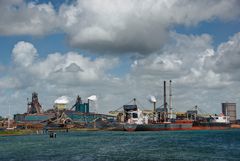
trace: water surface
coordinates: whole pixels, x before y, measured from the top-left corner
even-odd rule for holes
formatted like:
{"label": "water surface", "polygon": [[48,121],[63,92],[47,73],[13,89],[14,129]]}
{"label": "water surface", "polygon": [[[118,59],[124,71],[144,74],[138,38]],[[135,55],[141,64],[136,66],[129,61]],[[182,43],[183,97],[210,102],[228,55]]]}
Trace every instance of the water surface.
{"label": "water surface", "polygon": [[57,139],[50,138],[46,135],[7,136],[0,137],[0,160],[3,161],[7,160],[36,161],[44,160],[59,161],[77,160],[86,161],[125,160],[134,160],[139,161],[144,160],[148,161],[167,160],[217,160],[240,160],[240,130],[220,130],[216,131],[170,131],[148,132],[106,132],[102,131],[92,132],[82,132],[57,133]]}

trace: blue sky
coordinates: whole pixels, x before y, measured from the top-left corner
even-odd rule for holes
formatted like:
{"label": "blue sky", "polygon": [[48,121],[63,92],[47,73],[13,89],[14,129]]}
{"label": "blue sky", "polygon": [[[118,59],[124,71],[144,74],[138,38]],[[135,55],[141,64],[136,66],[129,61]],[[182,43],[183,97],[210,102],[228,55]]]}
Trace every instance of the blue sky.
{"label": "blue sky", "polygon": [[[0,63],[0,86],[2,98],[0,102],[2,105],[0,109],[4,109],[8,102],[7,98],[12,100],[12,106],[17,108],[11,109],[12,113],[26,111],[26,97],[30,97],[32,91],[38,91],[46,109],[51,108],[54,99],[62,95],[66,95],[74,102],[75,96],[81,94],[83,98],[96,93],[99,97],[99,112],[106,112],[134,97],[142,100],[147,109],[152,108],[145,97],[150,94],[159,96],[158,105],[162,103],[162,81],[172,79],[174,84],[175,94],[175,103],[177,110],[186,110],[197,104],[204,109],[213,113],[220,113],[220,103],[226,101],[239,103],[238,80],[240,61],[238,44],[240,23],[239,19],[240,9],[238,0],[224,1],[203,1],[199,2],[193,1],[142,1],[128,0],[123,2],[119,1],[100,0],[82,1],[55,1],[47,0],[41,1],[5,0],[0,3],[0,52],[1,56]],[[0,115],[5,115],[7,111],[1,110]],[[13,9],[17,6],[18,10]]]}
{"label": "blue sky", "polygon": [[216,19],[212,20],[199,23],[197,26],[192,26],[188,27],[184,26],[178,26],[174,28],[177,31],[175,32],[186,34],[191,34],[198,35],[206,33],[212,36],[213,38],[213,43],[214,47],[216,47],[221,43],[226,41],[232,36],[236,33],[239,32],[240,24],[239,20],[233,21],[220,21],[219,19]]}

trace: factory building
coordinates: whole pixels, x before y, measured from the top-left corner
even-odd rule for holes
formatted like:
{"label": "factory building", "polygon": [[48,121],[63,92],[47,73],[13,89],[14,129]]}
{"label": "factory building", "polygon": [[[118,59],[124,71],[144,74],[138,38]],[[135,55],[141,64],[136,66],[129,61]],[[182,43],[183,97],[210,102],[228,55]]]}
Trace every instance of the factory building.
{"label": "factory building", "polygon": [[222,103],[222,112],[225,116],[229,116],[230,118],[230,123],[236,123],[236,103]]}
{"label": "factory building", "polygon": [[75,109],[75,111],[83,113],[89,113],[89,101],[88,99],[88,103],[83,103],[80,96],[78,96],[76,102],[71,109],[71,111],[74,107]]}
{"label": "factory building", "polygon": [[[89,104],[91,100],[93,102],[97,100],[95,95],[88,97],[87,103],[83,103],[80,96],[78,96],[76,102],[69,111],[68,107],[70,102],[68,96],[62,96],[58,98],[54,101],[54,108],[46,111],[43,111],[42,107],[38,100],[38,95],[35,91],[32,95],[32,102],[28,101],[27,105],[27,113],[21,114],[14,114],[14,120],[17,128],[23,128],[42,129],[46,127],[64,127],[71,124],[74,127],[85,127],[92,128],[94,127],[99,128],[106,127],[110,124],[116,120],[114,116],[94,113],[89,111],[90,107]],[[1,121],[0,126],[1,128]]]}

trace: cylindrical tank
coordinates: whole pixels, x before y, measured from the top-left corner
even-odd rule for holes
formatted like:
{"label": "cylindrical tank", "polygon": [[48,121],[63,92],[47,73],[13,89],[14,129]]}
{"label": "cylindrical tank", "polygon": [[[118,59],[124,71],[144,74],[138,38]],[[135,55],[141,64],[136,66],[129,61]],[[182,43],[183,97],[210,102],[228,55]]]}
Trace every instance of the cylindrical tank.
{"label": "cylindrical tank", "polygon": [[58,110],[62,110],[66,109],[67,104],[61,103],[56,103],[55,106]]}
{"label": "cylindrical tank", "polygon": [[222,103],[222,113],[225,115],[230,117],[230,123],[235,123],[236,121],[236,103]]}
{"label": "cylindrical tank", "polygon": [[69,102],[69,101],[68,97],[64,96],[62,96],[58,98],[54,101],[55,106],[54,104],[55,108],[57,108],[58,110],[62,110],[66,109]]}

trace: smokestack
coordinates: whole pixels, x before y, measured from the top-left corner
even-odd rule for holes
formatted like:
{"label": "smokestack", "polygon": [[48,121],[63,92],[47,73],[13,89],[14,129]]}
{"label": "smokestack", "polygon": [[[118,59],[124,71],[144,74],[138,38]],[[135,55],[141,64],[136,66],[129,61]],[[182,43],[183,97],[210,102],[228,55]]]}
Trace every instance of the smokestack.
{"label": "smokestack", "polygon": [[166,121],[167,107],[166,96],[166,81],[164,81],[164,112],[163,116],[164,118],[163,119],[165,123]]}
{"label": "smokestack", "polygon": [[156,102],[153,102],[154,110],[154,115],[156,112]]}
{"label": "smokestack", "polygon": [[164,81],[164,111],[166,112],[167,111],[167,107],[166,96],[166,81]]}

